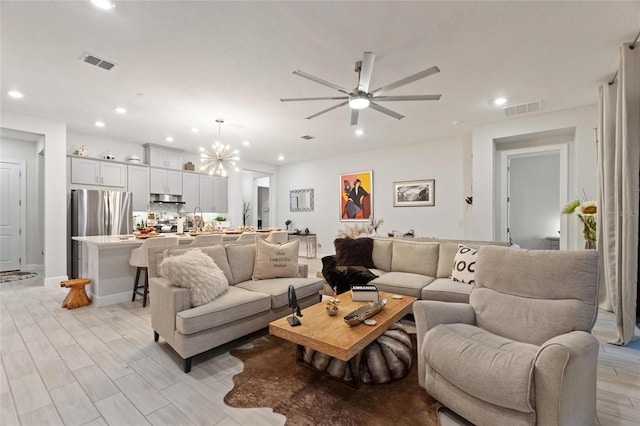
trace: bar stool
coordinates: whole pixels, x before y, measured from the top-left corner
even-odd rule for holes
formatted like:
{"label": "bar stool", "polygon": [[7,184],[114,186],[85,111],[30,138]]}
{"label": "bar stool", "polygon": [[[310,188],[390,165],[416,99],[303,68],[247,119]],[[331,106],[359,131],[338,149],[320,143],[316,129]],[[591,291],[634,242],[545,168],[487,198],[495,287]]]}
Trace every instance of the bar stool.
{"label": "bar stool", "polygon": [[272,231],[265,240],[272,243],[282,243],[287,242],[288,238],[288,231]]}
{"label": "bar stool", "polygon": [[[136,294],[143,296],[143,307],[146,307],[149,286],[148,273],[148,256],[147,252],[149,247],[165,247],[167,248],[178,245],[178,237],[156,237],[156,238],[147,238],[139,248],[132,249],[129,261],[129,265],[136,267],[136,275],[134,283],[132,298],[132,302],[135,301]],[[144,271],[145,275],[144,284],[139,285],[139,280],[141,271]],[[142,292],[138,291],[142,287]]]}
{"label": "bar stool", "polygon": [[196,236],[192,242],[188,245],[189,247],[206,246],[223,243],[224,234],[212,234],[210,235],[202,235]]}

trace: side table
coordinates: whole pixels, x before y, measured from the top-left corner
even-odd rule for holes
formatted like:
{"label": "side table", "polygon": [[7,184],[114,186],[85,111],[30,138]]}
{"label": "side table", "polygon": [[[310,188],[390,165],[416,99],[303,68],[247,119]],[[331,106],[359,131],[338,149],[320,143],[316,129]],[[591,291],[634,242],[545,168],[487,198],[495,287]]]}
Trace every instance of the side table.
{"label": "side table", "polygon": [[309,234],[288,234],[288,240],[298,239],[299,240],[304,240],[306,244],[306,256],[301,256],[308,258],[316,258],[317,252],[317,239],[316,234],[309,233]]}

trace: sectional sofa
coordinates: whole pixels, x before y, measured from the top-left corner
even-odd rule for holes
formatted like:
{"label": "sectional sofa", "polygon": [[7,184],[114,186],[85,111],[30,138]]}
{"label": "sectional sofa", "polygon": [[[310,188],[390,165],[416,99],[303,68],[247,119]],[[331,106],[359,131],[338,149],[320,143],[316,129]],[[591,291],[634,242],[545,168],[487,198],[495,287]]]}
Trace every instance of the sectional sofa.
{"label": "sectional sofa", "polygon": [[[455,240],[446,240],[423,238],[396,238],[374,237],[370,258],[373,265],[364,265],[377,277],[368,282],[382,291],[410,296],[420,299],[450,302],[468,303],[472,285],[450,279],[457,250],[460,244],[476,249],[481,245],[492,245],[509,246],[508,242]],[[346,244],[339,239],[335,241],[337,265],[344,264],[355,266],[359,263],[365,264],[368,262],[367,253],[357,252],[363,250],[358,241],[353,240]],[[329,276],[326,266],[330,263],[336,263],[331,259],[323,259],[325,277]]]}
{"label": "sectional sofa", "polygon": [[[151,319],[155,342],[161,336],[183,359],[183,368],[186,374],[190,371],[193,356],[268,326],[269,322],[291,313],[288,303],[288,288],[291,284],[296,288],[298,303],[302,309],[320,301],[319,291],[323,288],[323,280],[319,278],[308,278],[307,265],[299,265],[298,277],[252,280],[256,258],[256,242],[243,244],[220,244],[206,247],[193,248],[149,249],[149,280],[151,300]],[[190,299],[190,289],[180,288],[159,274],[159,266],[164,258],[183,254],[187,250],[198,249],[211,257],[227,278],[229,286],[225,292],[212,301],[200,306],[192,307]]]}

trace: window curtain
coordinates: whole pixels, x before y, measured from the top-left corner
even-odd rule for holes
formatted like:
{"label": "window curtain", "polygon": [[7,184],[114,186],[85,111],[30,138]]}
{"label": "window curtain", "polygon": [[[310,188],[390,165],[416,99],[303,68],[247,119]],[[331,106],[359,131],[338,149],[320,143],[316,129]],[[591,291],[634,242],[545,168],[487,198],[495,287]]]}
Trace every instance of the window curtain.
{"label": "window curtain", "polygon": [[609,343],[627,345],[633,336],[636,319],[636,305],[638,274],[638,256],[640,201],[640,44],[634,48],[629,44],[624,44],[620,49],[620,63],[616,80],[610,84],[606,82],[599,87],[598,169],[599,197],[597,241],[601,267],[600,276],[600,307],[616,314],[617,337]]}

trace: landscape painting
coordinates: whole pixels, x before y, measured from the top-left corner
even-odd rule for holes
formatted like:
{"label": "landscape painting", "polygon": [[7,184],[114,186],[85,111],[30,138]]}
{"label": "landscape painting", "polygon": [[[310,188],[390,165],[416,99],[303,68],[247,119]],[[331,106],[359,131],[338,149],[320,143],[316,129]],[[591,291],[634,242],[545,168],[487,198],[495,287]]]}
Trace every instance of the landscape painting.
{"label": "landscape painting", "polygon": [[421,180],[394,182],[393,187],[393,191],[394,207],[435,206],[435,182],[434,178],[429,180]]}

